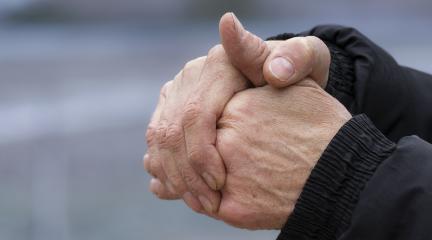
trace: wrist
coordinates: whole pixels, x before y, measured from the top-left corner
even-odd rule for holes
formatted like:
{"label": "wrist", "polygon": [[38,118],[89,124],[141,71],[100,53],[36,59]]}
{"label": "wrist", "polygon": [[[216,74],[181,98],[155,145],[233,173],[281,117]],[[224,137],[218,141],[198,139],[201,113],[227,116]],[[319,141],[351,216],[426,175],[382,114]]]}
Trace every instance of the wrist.
{"label": "wrist", "polygon": [[281,233],[280,239],[285,239],[308,236],[312,239],[336,239],[347,228],[361,192],[378,167],[394,150],[395,144],[386,138],[370,121],[364,114],[354,117],[341,128],[322,155],[312,172],[297,202],[294,210]]}

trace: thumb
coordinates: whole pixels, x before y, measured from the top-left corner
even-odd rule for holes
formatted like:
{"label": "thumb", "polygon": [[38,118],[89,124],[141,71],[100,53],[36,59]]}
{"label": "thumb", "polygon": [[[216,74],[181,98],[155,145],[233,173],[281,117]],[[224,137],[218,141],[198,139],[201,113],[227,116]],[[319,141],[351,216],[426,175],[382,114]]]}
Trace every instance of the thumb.
{"label": "thumb", "polygon": [[266,43],[259,37],[245,30],[240,22],[233,13],[227,13],[222,16],[219,27],[222,45],[232,64],[240,71],[256,86],[262,86],[266,84],[263,74],[263,65],[270,52],[270,50]]}
{"label": "thumb", "polygon": [[277,87],[285,87],[296,83],[309,76],[319,84],[322,88],[326,88],[329,73],[330,61],[331,63],[330,51],[324,42],[318,38],[313,36],[309,36],[305,37],[296,37],[280,42],[271,52],[264,63],[263,70],[266,81],[271,85]]}
{"label": "thumb", "polygon": [[285,41],[271,41],[265,42],[257,36],[245,30],[240,22],[233,13],[227,13],[221,18],[219,26],[222,44],[233,65],[239,70],[256,86],[262,86],[267,83],[275,87],[281,88],[294,84],[308,76],[312,77],[323,89],[327,83],[330,62],[330,53],[326,45],[318,38],[313,36],[292,38]]}

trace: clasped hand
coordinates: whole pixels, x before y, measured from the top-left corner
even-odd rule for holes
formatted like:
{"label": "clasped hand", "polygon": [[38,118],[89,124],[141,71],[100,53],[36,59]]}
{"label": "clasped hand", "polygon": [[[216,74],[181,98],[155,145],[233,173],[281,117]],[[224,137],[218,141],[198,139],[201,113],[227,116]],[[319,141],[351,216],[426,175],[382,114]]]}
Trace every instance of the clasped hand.
{"label": "clasped hand", "polygon": [[148,151],[144,158],[144,167],[153,177],[150,184],[150,190],[161,199],[183,199],[188,206],[195,211],[226,222],[237,227],[252,229],[281,229],[291,213],[306,181],[321,155],[337,132],[351,117],[343,105],[323,90],[327,83],[330,60],[329,50],[321,40],[315,37],[298,37],[283,41],[271,41],[265,42],[245,29],[233,14],[227,13],[222,18],[220,24],[221,44],[212,48],[206,56],[188,62],[180,73],[162,87],[158,104],[147,130]]}

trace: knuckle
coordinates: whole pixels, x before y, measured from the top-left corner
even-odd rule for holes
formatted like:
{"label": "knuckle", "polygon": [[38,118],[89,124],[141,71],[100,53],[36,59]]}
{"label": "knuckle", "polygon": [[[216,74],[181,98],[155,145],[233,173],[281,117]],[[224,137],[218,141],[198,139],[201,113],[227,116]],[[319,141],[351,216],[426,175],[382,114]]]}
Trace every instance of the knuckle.
{"label": "knuckle", "polygon": [[167,140],[166,136],[167,128],[165,124],[163,123],[160,123],[156,129],[156,134],[157,141],[159,145],[163,146],[165,145]]}
{"label": "knuckle", "polygon": [[216,62],[227,59],[227,56],[224,47],[220,44],[218,44],[211,48],[208,53],[208,61],[213,62],[217,61]]}
{"label": "knuckle", "polygon": [[164,145],[165,143],[167,147],[177,148],[180,147],[183,142],[183,130],[181,126],[177,124],[171,124],[167,127],[166,131]]}
{"label": "knuckle", "polygon": [[189,127],[189,126],[194,124],[198,120],[202,113],[202,108],[201,104],[197,101],[193,101],[189,102],[185,105],[183,119],[183,123],[185,127]]}
{"label": "knuckle", "polygon": [[218,44],[214,46],[210,49],[208,54],[209,56],[218,55],[222,53],[225,53],[225,51],[222,45],[223,44]]}
{"label": "knuckle", "polygon": [[197,58],[196,58],[192,60],[187,62],[184,67],[184,69],[183,71],[189,70],[194,68],[202,66],[206,60],[207,57],[205,56]]}
{"label": "knuckle", "polygon": [[195,64],[194,65],[194,60],[190,60],[192,61],[188,61],[184,66],[182,71],[185,72],[190,70],[193,69]]}
{"label": "knuckle", "polygon": [[156,127],[153,125],[149,125],[147,129],[146,136],[147,145],[149,146],[153,145],[154,142],[156,138]]}

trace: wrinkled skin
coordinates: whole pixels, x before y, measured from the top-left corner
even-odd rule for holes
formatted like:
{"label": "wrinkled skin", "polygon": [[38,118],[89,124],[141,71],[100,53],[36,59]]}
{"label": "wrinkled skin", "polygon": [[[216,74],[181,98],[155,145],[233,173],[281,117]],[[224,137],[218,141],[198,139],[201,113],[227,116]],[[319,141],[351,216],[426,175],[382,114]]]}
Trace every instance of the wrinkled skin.
{"label": "wrinkled skin", "polygon": [[219,218],[237,227],[257,229],[280,229],[292,211],[306,181],[317,161],[331,140],[337,132],[351,117],[347,110],[335,99],[329,95],[310,79],[306,79],[302,82],[286,89],[279,90],[268,86],[244,91],[237,94],[228,104],[218,124],[217,147],[225,163],[227,172],[227,178],[225,186],[222,190],[222,201],[218,214]]}
{"label": "wrinkled skin", "polygon": [[[321,87],[325,87],[327,81],[330,55],[326,45],[319,39],[315,37],[298,37],[283,41],[264,41],[255,35],[245,30],[234,14],[227,13],[221,18],[220,29],[222,45],[217,45],[211,49],[206,57],[202,57],[188,62],[174,80],[167,83],[162,89],[159,102],[148,128],[147,135],[148,152],[144,157],[144,168],[156,178],[151,181],[151,189],[160,199],[177,199],[182,197],[190,206],[192,202],[202,206],[210,213],[214,213],[219,208],[220,200],[218,192],[224,185],[226,178],[224,163],[215,147],[216,141],[216,125],[226,105],[233,95],[252,86],[262,86],[267,83],[276,87],[284,87],[292,85],[308,76],[315,80]],[[293,73],[289,78],[279,79],[273,74],[271,65],[272,59],[285,58],[294,65]]]}
{"label": "wrinkled skin", "polygon": [[[163,87],[158,104],[147,132],[148,153],[144,156],[144,167],[153,177],[149,189],[161,199],[183,199],[189,207],[198,212],[224,221],[234,226],[251,229],[280,229],[290,214],[306,180],[319,157],[336,132],[351,116],[341,104],[322,90],[326,84],[330,59],[329,51],[322,41],[314,37],[296,38],[285,41],[265,42],[241,28],[230,26],[233,22],[225,15],[221,21],[221,30],[223,46],[219,45],[211,49],[208,56],[190,61],[177,76]],[[273,75],[270,66],[270,60],[277,57],[284,57],[293,62],[295,69],[294,74],[289,81],[282,81]],[[262,87],[264,80],[276,87],[290,87],[280,90],[268,86],[246,90],[252,82]]]}
{"label": "wrinkled skin", "polygon": [[[147,131],[148,156],[144,158],[145,169],[157,179],[152,181],[151,190],[162,199],[173,199],[182,197],[186,200],[194,198],[193,202],[200,201],[209,214],[216,211],[220,203],[219,189],[225,184],[225,166],[216,147],[216,123],[223,111],[224,107],[236,92],[243,90],[248,87],[248,82],[239,71],[232,66],[222,47],[219,45],[211,49],[207,57],[201,57],[188,62],[180,73],[163,87],[158,104]],[[214,174],[210,181],[205,182],[210,172]],[[201,89],[212,89],[212,91],[205,91]],[[194,169],[200,169],[199,173]]]}

